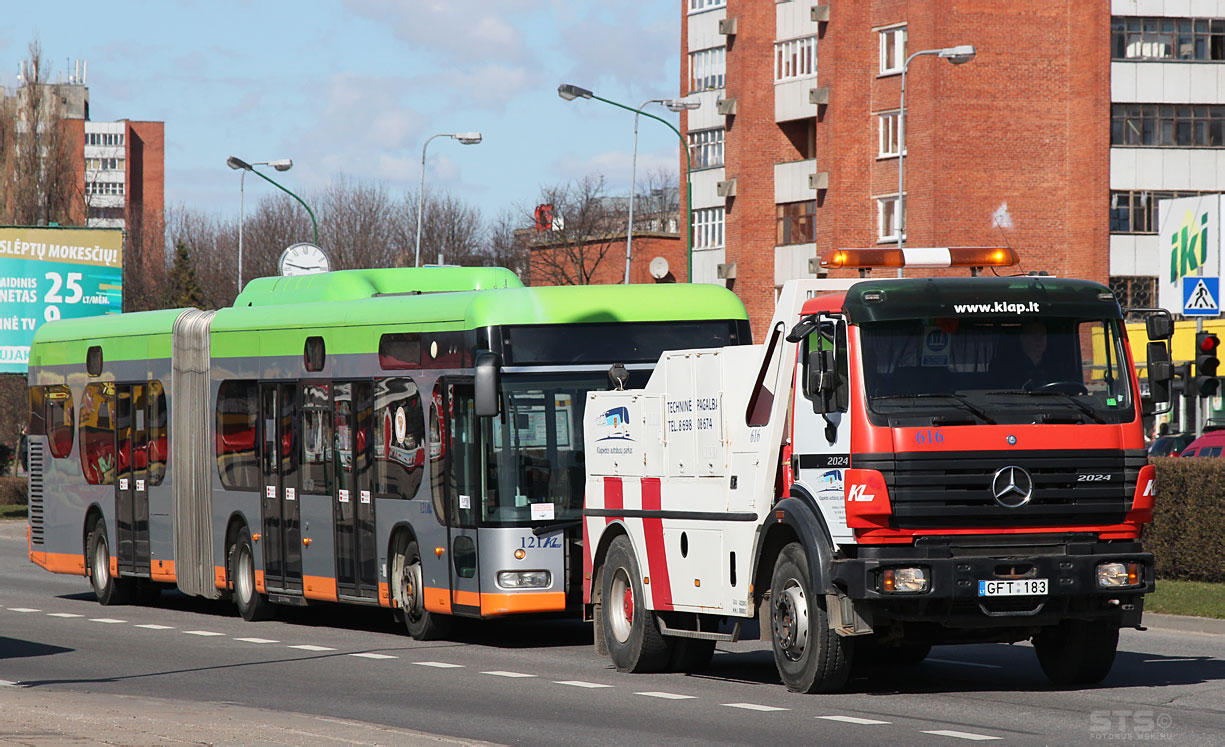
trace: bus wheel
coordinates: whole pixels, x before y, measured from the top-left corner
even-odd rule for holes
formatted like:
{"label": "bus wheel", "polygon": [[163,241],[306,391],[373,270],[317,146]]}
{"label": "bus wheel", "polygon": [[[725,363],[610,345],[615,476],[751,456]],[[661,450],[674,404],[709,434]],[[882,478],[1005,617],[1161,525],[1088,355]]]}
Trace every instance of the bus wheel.
{"label": "bus wheel", "polygon": [[424,586],[421,560],[417,542],[413,540],[408,543],[403,552],[395,558],[397,585],[397,595],[403,611],[403,616],[407,630],[411,637],[417,640],[435,640],[447,635],[450,620],[447,616],[426,610],[424,604]]}
{"label": "bus wheel", "polygon": [[1061,685],[1073,685],[1094,684],[1104,679],[1111,669],[1117,648],[1119,627],[1110,623],[1067,620],[1054,627],[1045,629],[1033,638],[1033,644],[1042,670],[1053,683]]}
{"label": "bus wheel", "polygon": [[771,618],[773,655],[781,678],[789,690],[802,693],[831,692],[840,689],[849,678],[852,641],[830,630],[823,596],[813,591],[807,557],[802,545],[792,542],[780,552],[773,571],[771,587]]}
{"label": "bus wheel", "polygon": [[109,549],[104,522],[99,519],[89,537],[89,570],[91,582],[99,603],[105,606],[129,604],[134,588],[134,580],[117,578],[111,574]]}
{"label": "bus wheel", "polygon": [[255,566],[249,530],[244,526],[239,531],[227,554],[228,567],[233,588],[233,597],[237,608],[242,618],[247,621],[256,621],[270,619],[274,614],[275,610],[265,595],[257,592],[255,580]]}
{"label": "bus wheel", "polygon": [[660,672],[670,664],[671,644],[660,632],[654,614],[645,608],[640,575],[632,546],[626,536],[620,536],[613,540],[609,548],[604,569],[601,574],[605,635],[610,657],[618,670],[626,672]]}

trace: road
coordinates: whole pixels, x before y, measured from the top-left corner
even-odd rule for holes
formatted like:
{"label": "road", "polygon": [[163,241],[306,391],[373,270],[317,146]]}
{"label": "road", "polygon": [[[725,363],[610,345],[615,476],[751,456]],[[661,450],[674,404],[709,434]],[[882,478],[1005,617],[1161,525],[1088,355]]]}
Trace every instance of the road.
{"label": "road", "polygon": [[[0,691],[53,699],[87,692],[92,697],[154,699],[184,708],[250,706],[273,712],[310,714],[433,735],[505,743],[800,743],[845,742],[940,744],[994,740],[1036,744],[1150,740],[1204,743],[1225,742],[1225,636],[1164,630],[1124,631],[1114,670],[1103,686],[1086,689],[1057,689],[1047,683],[1028,644],[940,647],[920,666],[857,676],[846,694],[806,696],[789,693],[779,684],[768,648],[756,641],[721,644],[709,670],[701,675],[632,675],[618,673],[592,651],[588,626],[568,621],[517,621],[462,624],[451,642],[418,642],[406,637],[385,610],[332,606],[286,610],[280,620],[245,624],[228,603],[207,602],[167,592],[156,606],[101,607],[83,578],[50,574],[27,562],[23,523],[2,522],[0,538]],[[356,741],[399,741],[389,733],[353,731]],[[247,716],[249,735],[259,735],[258,717]]]}

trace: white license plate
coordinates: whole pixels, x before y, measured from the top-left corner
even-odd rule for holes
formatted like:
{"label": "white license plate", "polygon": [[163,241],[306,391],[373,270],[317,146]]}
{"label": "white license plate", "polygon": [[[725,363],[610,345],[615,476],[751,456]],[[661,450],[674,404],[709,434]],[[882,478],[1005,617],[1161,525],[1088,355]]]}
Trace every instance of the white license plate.
{"label": "white license plate", "polygon": [[1018,580],[980,580],[978,594],[981,597],[1018,596],[1029,596],[1046,595],[1048,591],[1048,579],[1020,579]]}

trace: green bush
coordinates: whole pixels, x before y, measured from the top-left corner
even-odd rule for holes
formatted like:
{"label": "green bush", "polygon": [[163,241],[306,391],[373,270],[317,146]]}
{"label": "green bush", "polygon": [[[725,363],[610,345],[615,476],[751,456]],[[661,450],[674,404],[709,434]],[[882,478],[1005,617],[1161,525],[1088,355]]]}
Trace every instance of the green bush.
{"label": "green bush", "polygon": [[1225,458],[1157,458],[1153,460],[1156,470],[1154,522],[1145,529],[1143,538],[1146,549],[1155,554],[1157,578],[1209,582],[1225,582]]}
{"label": "green bush", "polygon": [[27,505],[28,500],[27,487],[27,479],[24,477],[0,477],[0,506],[19,505]]}

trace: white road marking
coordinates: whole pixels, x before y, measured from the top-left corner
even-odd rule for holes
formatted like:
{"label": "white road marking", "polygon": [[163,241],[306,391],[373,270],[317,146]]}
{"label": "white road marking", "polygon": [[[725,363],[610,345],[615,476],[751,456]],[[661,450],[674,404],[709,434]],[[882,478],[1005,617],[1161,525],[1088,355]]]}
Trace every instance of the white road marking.
{"label": "white road marking", "polygon": [[496,670],[492,671],[483,671],[482,674],[511,678],[530,678],[538,676],[536,675],[509,671]]}
{"label": "white road marking", "polygon": [[206,637],[224,636],[224,633],[201,630],[192,630],[190,631],[184,631],[184,634]]}
{"label": "white road marking", "polygon": [[79,618],[84,616],[80,614],[70,613],[48,613],[48,616],[60,618]]}
{"label": "white road marking", "polygon": [[380,660],[387,659],[397,659],[398,657],[390,655],[375,653],[353,653],[349,656]]}
{"label": "white road marking", "polygon": [[665,692],[651,691],[646,691],[644,692],[636,692],[635,695],[665,699],[675,700],[688,699],[695,699],[696,696],[678,694]]}
{"label": "white road marking", "polygon": [[428,667],[444,669],[455,668],[463,668],[465,665],[441,662],[429,661],[422,661],[418,662],[413,662],[414,664]]}
{"label": "white road marking", "polygon": [[783,711],[791,710],[786,708],[761,705],[749,703],[726,703],[722,706],[764,712]]}
{"label": "white road marking", "polygon": [[559,684],[569,686],[592,689],[601,688],[609,688],[613,687],[612,685],[580,681],[556,681],[555,684]]}
{"label": "white road marking", "polygon": [[15,612],[24,613],[39,612],[42,610],[31,608],[8,608],[10,611]]}
{"label": "white road marking", "polygon": [[164,625],[156,624],[138,624],[133,627],[145,629],[154,630],[170,630],[174,627]]}
{"label": "white road marking", "polygon": [[244,642],[259,644],[268,644],[279,643],[278,640],[269,639],[253,637],[249,637],[245,638],[237,638],[233,640]]}
{"label": "white road marking", "polygon": [[336,651],[337,649],[333,648],[308,644],[302,644],[300,645],[290,645],[289,648],[316,652],[329,651]]}
{"label": "white road marking", "polygon": [[123,620],[110,618],[91,618],[90,621],[107,624],[115,624],[124,623],[127,621]]}
{"label": "white road marking", "polygon": [[1000,665],[986,664],[983,663],[935,658],[929,658],[924,661],[982,668],[999,669],[1004,668]]}
{"label": "white road marking", "polygon": [[935,730],[931,731],[924,731],[923,733],[939,736],[944,736],[975,741],[999,740],[1002,737],[963,732],[952,730]]}
{"label": "white road marking", "polygon": [[892,723],[886,721],[849,716],[835,715],[829,715],[825,716],[819,716],[815,718],[827,720],[862,725],[882,725]]}

